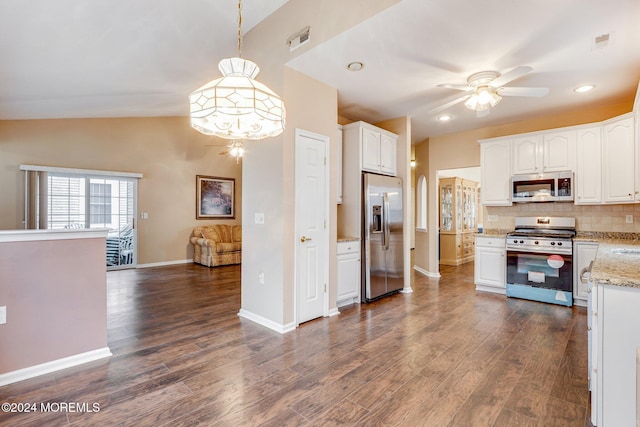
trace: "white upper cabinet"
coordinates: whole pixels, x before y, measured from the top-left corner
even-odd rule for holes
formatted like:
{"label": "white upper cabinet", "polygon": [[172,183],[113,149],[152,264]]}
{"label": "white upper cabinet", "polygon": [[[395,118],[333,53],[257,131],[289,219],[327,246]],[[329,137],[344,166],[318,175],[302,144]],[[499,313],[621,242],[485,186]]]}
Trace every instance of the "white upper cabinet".
{"label": "white upper cabinet", "polygon": [[569,171],[575,171],[576,139],[575,131],[561,131],[557,132],[548,132],[531,135],[518,136],[513,139],[513,174],[533,174],[546,172]]}
{"label": "white upper cabinet", "polygon": [[395,176],[397,173],[397,137],[392,137],[386,134],[380,134],[380,172]]}
{"label": "white upper cabinet", "polygon": [[509,166],[511,165],[511,151],[512,139],[504,140],[481,142],[481,184],[482,182],[481,201],[482,205],[489,206],[511,206],[510,187],[511,171]]}
{"label": "white upper cabinet", "polygon": [[367,123],[361,122],[358,122],[343,126],[345,141],[350,140],[357,134],[359,141],[361,152],[361,170],[368,171],[387,175],[396,176],[397,172],[397,135]]}
{"label": "white upper cabinet", "polygon": [[635,201],[635,169],[636,159],[635,155],[634,120],[633,116],[626,115],[621,118],[608,121],[603,128],[603,148],[602,152],[603,162],[603,199],[605,203],[629,203]]}
{"label": "white upper cabinet", "polygon": [[602,140],[601,135],[603,127],[599,125],[591,127],[580,129],[576,132],[577,159],[575,177],[576,187],[575,204],[602,204]]}
{"label": "white upper cabinet", "polygon": [[570,171],[575,171],[576,145],[576,135],[575,131],[562,131],[558,132],[543,133],[543,172]]}
{"label": "white upper cabinet", "polygon": [[541,135],[535,135],[533,136],[528,136],[518,137],[513,139],[513,163],[512,168],[513,174],[533,174],[543,172],[542,137]]}
{"label": "white upper cabinet", "polygon": [[380,133],[368,128],[362,128],[361,136],[362,156],[362,170],[379,171],[381,162],[381,153],[380,149],[381,143]]}

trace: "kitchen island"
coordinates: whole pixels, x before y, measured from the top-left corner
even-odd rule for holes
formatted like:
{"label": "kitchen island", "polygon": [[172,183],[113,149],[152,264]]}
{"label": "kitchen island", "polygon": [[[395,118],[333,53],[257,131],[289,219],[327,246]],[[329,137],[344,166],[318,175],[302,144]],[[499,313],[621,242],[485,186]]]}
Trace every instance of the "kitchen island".
{"label": "kitchen island", "polygon": [[640,345],[640,241],[624,239],[601,239],[599,243],[597,254],[591,269],[589,313],[590,321],[590,378],[592,397],[592,424],[602,427],[636,426],[637,386],[636,354]]}

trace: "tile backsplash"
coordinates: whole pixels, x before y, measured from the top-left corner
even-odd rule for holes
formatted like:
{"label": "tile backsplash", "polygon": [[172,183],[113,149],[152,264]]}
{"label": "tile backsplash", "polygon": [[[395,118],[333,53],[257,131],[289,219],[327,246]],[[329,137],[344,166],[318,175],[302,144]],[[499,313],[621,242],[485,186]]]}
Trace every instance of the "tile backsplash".
{"label": "tile backsplash", "polygon": [[[640,233],[640,204],[594,205],[576,205],[572,203],[553,202],[549,203],[532,203],[501,207],[484,207],[484,219],[483,228],[489,230],[513,230],[515,222],[515,217],[532,216],[559,216],[576,217],[576,231],[619,232]],[[628,215],[632,215],[633,223],[625,223]],[[490,216],[497,221],[489,221]]]}

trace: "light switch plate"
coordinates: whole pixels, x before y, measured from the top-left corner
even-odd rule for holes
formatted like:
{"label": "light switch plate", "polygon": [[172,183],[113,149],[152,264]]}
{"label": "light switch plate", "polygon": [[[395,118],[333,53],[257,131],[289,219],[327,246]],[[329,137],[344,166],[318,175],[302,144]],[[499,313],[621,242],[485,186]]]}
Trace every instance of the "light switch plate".
{"label": "light switch plate", "polygon": [[1,308],[0,306],[0,325],[2,324],[6,324],[7,322],[7,315],[6,306],[2,306]]}
{"label": "light switch plate", "polygon": [[255,212],[254,217],[255,224],[264,224],[264,219],[265,221],[264,214],[265,213],[256,213]]}
{"label": "light switch plate", "polygon": [[488,215],[488,221],[493,222],[494,222],[498,221],[498,215]]}
{"label": "light switch plate", "polygon": [[634,215],[626,215],[626,218],[625,219],[627,224],[632,224],[634,219],[633,216]]}

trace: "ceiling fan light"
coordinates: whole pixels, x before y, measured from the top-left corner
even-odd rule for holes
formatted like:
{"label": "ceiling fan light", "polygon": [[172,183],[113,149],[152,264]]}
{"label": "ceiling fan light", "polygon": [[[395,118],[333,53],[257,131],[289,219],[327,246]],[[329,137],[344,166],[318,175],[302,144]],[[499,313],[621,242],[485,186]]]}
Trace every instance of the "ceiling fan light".
{"label": "ceiling fan light", "polygon": [[469,109],[474,110],[477,108],[478,104],[478,97],[474,94],[473,94],[465,101],[464,105]]}
{"label": "ceiling fan light", "polygon": [[481,105],[486,105],[490,104],[492,97],[491,98],[491,93],[489,89],[485,87],[481,87],[483,88],[480,88],[476,91],[476,95],[478,100],[478,104]]}
{"label": "ceiling fan light", "polygon": [[495,92],[491,92],[491,95],[489,103],[490,103],[491,107],[493,107],[499,103],[501,101],[502,97],[500,96]]}
{"label": "ceiling fan light", "polygon": [[477,111],[484,111],[498,104],[502,98],[493,90],[485,86],[479,88],[466,100],[464,105],[469,109]]}

